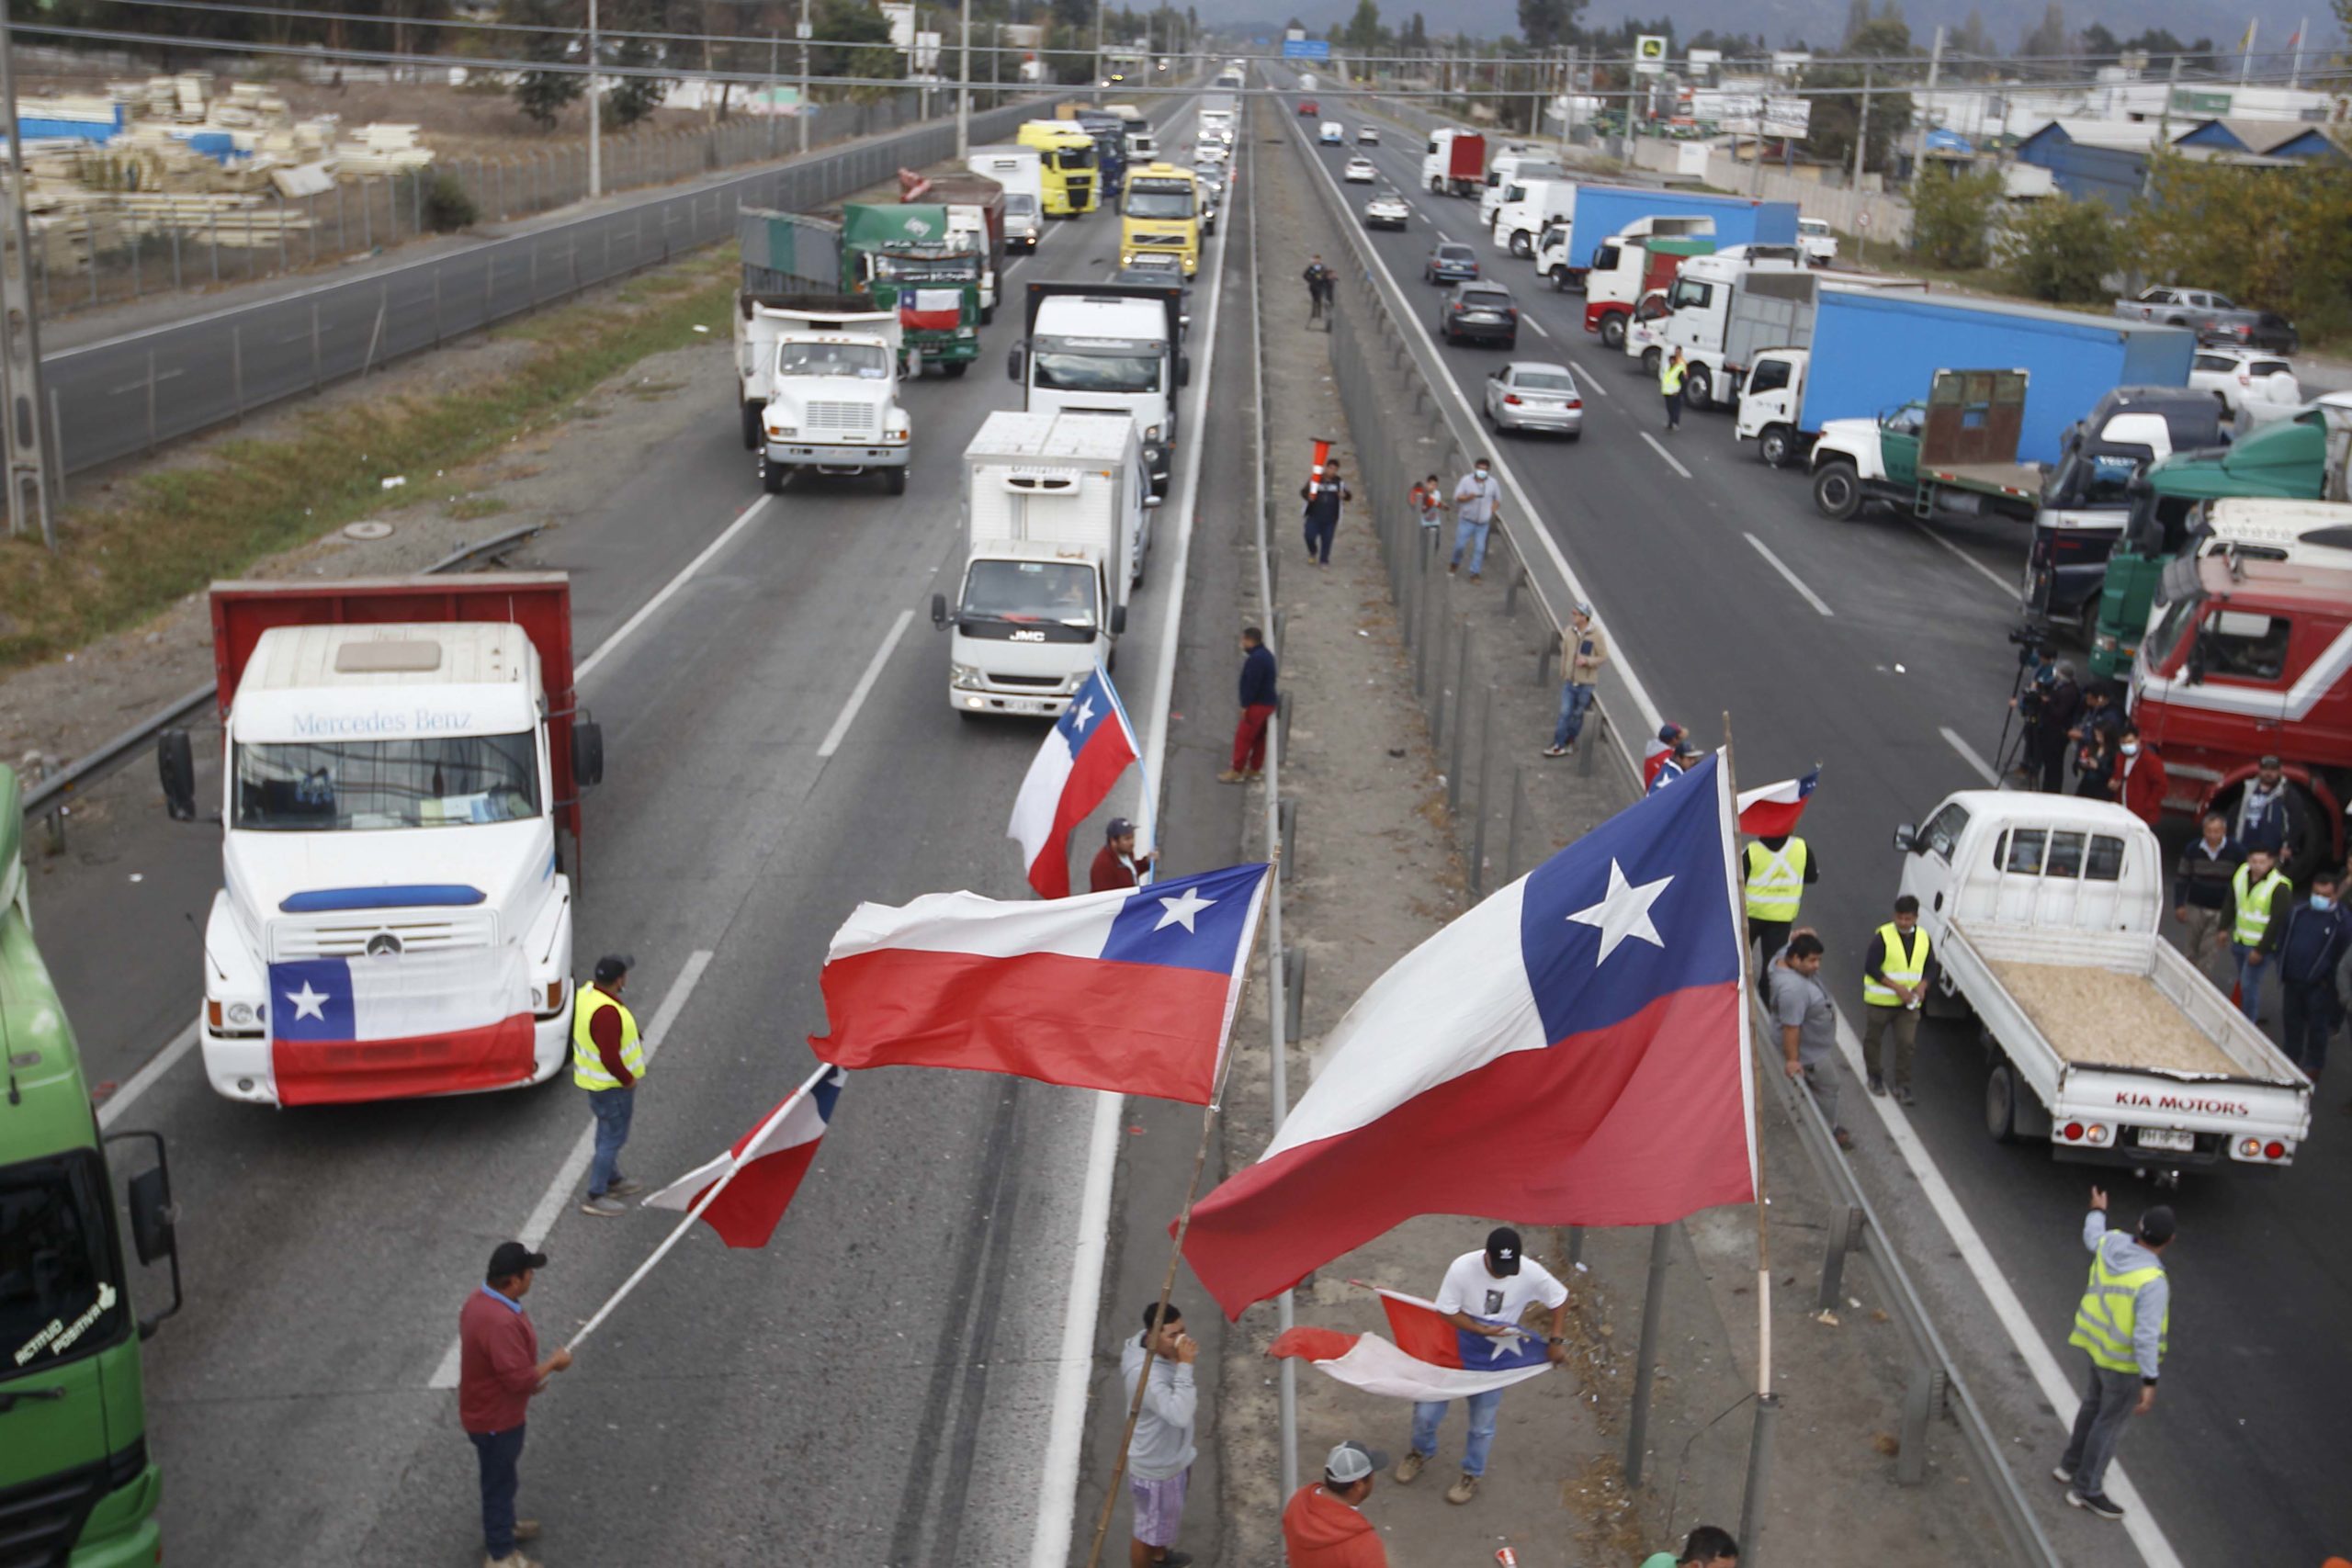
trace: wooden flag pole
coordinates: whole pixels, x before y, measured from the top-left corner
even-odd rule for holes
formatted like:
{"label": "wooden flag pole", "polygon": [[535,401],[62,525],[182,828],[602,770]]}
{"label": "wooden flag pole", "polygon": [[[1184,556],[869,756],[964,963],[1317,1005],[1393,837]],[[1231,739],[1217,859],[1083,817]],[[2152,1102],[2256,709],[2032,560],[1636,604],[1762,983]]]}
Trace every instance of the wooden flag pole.
{"label": "wooden flag pole", "polygon": [[[1770,1311],[1770,1273],[1765,1170],[1759,1124],[1761,1099],[1769,1085],[1764,1079],[1760,1057],[1749,1065],[1758,1080],[1749,1109],[1749,1138],[1754,1168],[1758,1312],[1758,1393],[1768,1397],[1771,1390],[1771,1346]],[[1727,710],[1723,713],[1724,790],[1732,805],[1731,833],[1736,842],[1737,835],[1736,806],[1738,795],[1734,754],[1732,722]],[[1747,939],[1744,908],[1736,913],[1736,928],[1738,932],[1743,1010],[1754,993],[1752,942]]]}

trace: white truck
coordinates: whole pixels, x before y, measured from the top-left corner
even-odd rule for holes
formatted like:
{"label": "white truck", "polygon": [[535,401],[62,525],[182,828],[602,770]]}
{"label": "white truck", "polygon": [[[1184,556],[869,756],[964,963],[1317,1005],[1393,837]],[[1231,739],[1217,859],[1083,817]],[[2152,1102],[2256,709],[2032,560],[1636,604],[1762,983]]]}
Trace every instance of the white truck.
{"label": "white truck", "polygon": [[1518,177],[1503,188],[1505,199],[1497,207],[1491,228],[1491,239],[1495,246],[1522,259],[1535,256],[1538,238],[1550,225],[1568,218],[1574,208],[1576,186],[1573,181],[1561,177],[1539,178]]}
{"label": "white truck", "polygon": [[1168,284],[1036,282],[1026,287],[1026,336],[1008,352],[1008,376],[1024,389],[1024,407],[1029,412],[1116,412],[1130,415],[1145,440],[1172,446],[1178,435],[1178,392],[1189,382],[1189,358],[1180,348],[1184,321],[1183,289],[1180,281]]}
{"label": "white truck", "polygon": [[1043,184],[1039,152],[1033,148],[1006,144],[970,147],[965,164],[968,171],[998,182],[1005,189],[1004,242],[1005,247],[1035,252],[1041,237],[1043,222]]}
{"label": "white truck", "polygon": [[1493,230],[1498,210],[1507,203],[1523,199],[1526,191],[1518,188],[1535,182],[1567,179],[1568,172],[1557,164],[1531,155],[1507,153],[1497,157],[1480,197],[1480,225]]}
{"label": "white truck", "polygon": [[795,470],[808,468],[827,475],[857,475],[878,469],[891,495],[904,494],[911,449],[910,423],[897,399],[903,333],[897,310],[875,311],[854,296],[741,296],[733,324],[746,443],[760,450],[763,489],[775,494]]}
{"label": "white truck", "polygon": [[1838,238],[1826,219],[1800,217],[1797,223],[1797,246],[1806,261],[1815,266],[1828,266],[1837,261],[1839,245]]}
{"label": "white truck", "polygon": [[989,415],[963,454],[963,498],[968,556],[953,612],[945,595],[933,595],[933,626],[950,630],[950,705],[964,716],[1059,715],[1098,662],[1112,668],[1132,592],[1144,579],[1154,507],[1141,444],[1133,421],[1116,413],[998,412]]}
{"label": "white truck", "polygon": [[1983,1120],[1996,1141],[2047,1140],[2054,1157],[2132,1168],[2170,1185],[2186,1170],[2285,1167],[2310,1132],[2312,1084],[2158,930],[2165,901],[2163,853],[2154,831],[2120,804],[2031,792],[1970,790],[1950,795],[1921,825],[1897,828],[1894,845],[1905,855],[1899,890],[1917,897],[1930,941],[1938,995],[1973,1009],[1989,1055]]}
{"label": "white truck", "polygon": [[1664,356],[1679,346],[1689,367],[1683,391],[1686,405],[1698,410],[1732,402],[1736,395],[1736,378],[1727,373],[1725,345],[1732,306],[1752,276],[1797,274],[1804,266],[1794,247],[1745,243],[1686,261],[1665,294],[1667,315],[1645,319],[1638,307],[1624,338],[1624,354],[1638,360],[1645,373],[1655,376]]}

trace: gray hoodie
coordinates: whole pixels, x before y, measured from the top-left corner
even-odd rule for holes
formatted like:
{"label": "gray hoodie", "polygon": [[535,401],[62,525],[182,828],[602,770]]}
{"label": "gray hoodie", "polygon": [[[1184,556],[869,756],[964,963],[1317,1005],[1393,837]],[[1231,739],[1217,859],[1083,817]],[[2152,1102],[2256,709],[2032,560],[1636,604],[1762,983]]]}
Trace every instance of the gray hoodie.
{"label": "gray hoodie", "polygon": [[[1196,1456],[1193,1435],[1197,1403],[1193,1367],[1155,1356],[1150,1365],[1150,1385],[1138,1416],[1129,1451],[1129,1472],[1139,1480],[1165,1480],[1185,1472]],[[1125,1341],[1122,1357],[1123,1387],[1131,1405],[1146,1354],[1139,1335]]]}
{"label": "gray hoodie", "polygon": [[2124,1273],[2153,1266],[2160,1270],[2156,1277],[2139,1287],[2134,1298],[2134,1351],[2142,1377],[2154,1380],[2159,1374],[2161,1339],[2169,1301],[2169,1280],[2156,1254],[2140,1242],[2136,1236],[2124,1232],[2108,1232],[2105,1211],[2088,1211],[2082,1229],[2086,1249],[2102,1253],[2109,1271]]}

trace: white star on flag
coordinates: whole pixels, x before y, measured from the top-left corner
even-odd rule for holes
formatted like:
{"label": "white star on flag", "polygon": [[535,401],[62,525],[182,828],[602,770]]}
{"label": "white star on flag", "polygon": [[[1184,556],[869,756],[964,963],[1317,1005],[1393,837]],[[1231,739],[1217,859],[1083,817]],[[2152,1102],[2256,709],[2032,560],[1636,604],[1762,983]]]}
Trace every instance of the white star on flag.
{"label": "white star on flag", "polygon": [[1202,898],[1196,887],[1187,886],[1179,897],[1159,897],[1165,911],[1154,927],[1155,931],[1174,924],[1182,924],[1188,933],[1197,934],[1194,920],[1198,913],[1219,901]]}
{"label": "white star on flag", "polygon": [[296,1022],[307,1017],[323,1020],[323,1002],[330,998],[324,994],[316,991],[306,979],[300,992],[287,993],[287,998],[296,1006]]}
{"label": "white star on flag", "polygon": [[1637,938],[1663,950],[1663,943],[1650,918],[1650,908],[1674,880],[1672,874],[1642,886],[1630,884],[1618,862],[1611,857],[1609,887],[1600,901],[1566,916],[1566,919],[1592,926],[1601,933],[1596,966],[1604,962],[1623,941]]}
{"label": "white star on flag", "polygon": [[1072,716],[1075,728],[1082,732],[1091,725],[1093,715],[1091,696],[1081,700],[1078,708]]}

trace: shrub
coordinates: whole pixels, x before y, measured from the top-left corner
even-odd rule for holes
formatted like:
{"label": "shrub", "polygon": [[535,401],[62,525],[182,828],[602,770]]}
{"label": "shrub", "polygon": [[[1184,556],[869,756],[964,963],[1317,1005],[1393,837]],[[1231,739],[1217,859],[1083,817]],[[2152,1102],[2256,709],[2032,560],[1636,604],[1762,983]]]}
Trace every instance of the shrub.
{"label": "shrub", "polygon": [[2019,293],[2052,303],[2090,303],[2107,297],[2106,276],[2119,265],[2122,230],[2105,205],[2053,196],[2012,212],[2002,237],[2003,268],[2009,286]]}
{"label": "shrub", "polygon": [[1989,228],[2003,193],[2003,177],[1997,170],[1941,172],[1931,165],[1914,185],[1911,243],[1916,254],[1936,266],[1957,272],[1985,267],[1990,258]]}

